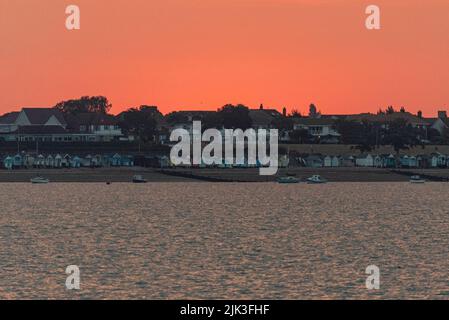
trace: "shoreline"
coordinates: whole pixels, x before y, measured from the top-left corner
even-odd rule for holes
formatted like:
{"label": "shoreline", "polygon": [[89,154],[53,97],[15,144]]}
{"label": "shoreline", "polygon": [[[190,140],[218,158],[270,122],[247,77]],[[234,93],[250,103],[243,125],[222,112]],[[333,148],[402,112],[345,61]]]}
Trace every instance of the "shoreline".
{"label": "shoreline", "polygon": [[293,175],[303,180],[318,173],[330,182],[408,182],[411,175],[420,175],[430,181],[449,181],[449,169],[399,169],[395,170],[387,169],[352,167],[326,168],[307,168],[301,167],[280,169],[276,176],[260,176],[257,168],[242,169],[238,168],[227,169],[209,168],[186,168],[164,169],[133,167],[121,168],[87,168],[65,169],[36,169],[0,170],[0,183],[30,182],[30,179],[39,175],[49,179],[53,182],[78,182],[82,183],[95,182],[131,182],[134,175],[141,175],[149,182],[218,182],[251,183],[274,182],[280,176]]}

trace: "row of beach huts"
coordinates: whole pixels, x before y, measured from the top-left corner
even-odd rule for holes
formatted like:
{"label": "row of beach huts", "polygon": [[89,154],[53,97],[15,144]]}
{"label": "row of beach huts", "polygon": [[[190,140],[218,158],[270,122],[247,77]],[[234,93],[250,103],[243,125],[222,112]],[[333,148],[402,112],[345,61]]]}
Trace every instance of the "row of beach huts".
{"label": "row of beach huts", "polygon": [[297,166],[318,168],[321,167],[365,167],[388,168],[449,168],[449,156],[437,152],[429,155],[402,155],[384,154],[378,155],[366,154],[355,156],[335,156],[316,154],[306,154],[296,157]]}
{"label": "row of beach huts", "polygon": [[[295,166],[316,168],[325,167],[365,167],[388,168],[449,168],[449,156],[437,152],[429,155],[400,155],[386,154],[378,155],[366,154],[354,156],[346,156],[314,154],[305,154],[297,155],[294,159],[286,157],[280,156],[279,161],[279,167]],[[92,167],[130,167],[134,166],[136,161],[134,157],[130,155],[110,154],[102,154],[81,156],[66,154],[56,154],[42,155],[30,154],[21,152],[15,155],[6,155],[0,156],[0,160],[3,168],[8,170],[22,168],[69,168]],[[171,167],[168,157],[163,157],[157,157],[157,166],[164,167]],[[236,166],[238,165],[230,165],[225,160],[222,165],[217,167],[229,168],[234,167],[253,167],[248,165]],[[198,167],[207,167],[205,164]]]}
{"label": "row of beach huts", "polygon": [[121,155],[117,153],[112,155],[93,155],[79,156],[66,154],[44,155],[42,154],[36,155],[24,153],[19,153],[15,155],[5,155],[1,157],[1,161],[3,168],[8,170],[22,168],[69,168],[92,167],[130,167],[134,166],[134,157],[127,155]]}

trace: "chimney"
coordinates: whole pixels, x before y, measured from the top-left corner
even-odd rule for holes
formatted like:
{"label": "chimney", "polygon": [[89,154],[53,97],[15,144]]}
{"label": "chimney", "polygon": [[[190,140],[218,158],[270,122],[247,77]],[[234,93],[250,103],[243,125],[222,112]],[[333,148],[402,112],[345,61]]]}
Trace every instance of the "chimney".
{"label": "chimney", "polygon": [[447,117],[447,112],[445,111],[438,111],[438,118],[441,119],[446,119]]}
{"label": "chimney", "polygon": [[285,118],[287,115],[287,110],[284,106],[283,111],[282,113]]}
{"label": "chimney", "polygon": [[418,111],[417,116],[420,118],[422,118],[422,111]]}

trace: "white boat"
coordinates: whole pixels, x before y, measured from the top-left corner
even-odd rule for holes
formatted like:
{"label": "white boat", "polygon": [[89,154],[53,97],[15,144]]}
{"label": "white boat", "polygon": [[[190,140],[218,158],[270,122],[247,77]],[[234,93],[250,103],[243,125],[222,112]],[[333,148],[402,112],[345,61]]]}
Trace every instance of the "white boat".
{"label": "white boat", "polygon": [[410,183],[419,184],[425,183],[427,181],[423,179],[420,176],[416,175],[415,176],[411,176],[410,181]]}
{"label": "white boat", "polygon": [[279,177],[277,180],[278,183],[283,184],[292,184],[299,183],[300,181],[300,179],[292,176],[289,176],[285,177]]}
{"label": "white boat", "polygon": [[306,180],[310,184],[320,184],[327,183],[327,180],[318,175],[314,175]]}
{"label": "white boat", "polygon": [[30,183],[37,184],[47,184],[51,181],[50,180],[39,176],[37,177],[35,177],[30,180],[32,182]]}
{"label": "white boat", "polygon": [[147,183],[147,180],[142,177],[144,176],[140,175],[135,175],[133,178],[133,183]]}

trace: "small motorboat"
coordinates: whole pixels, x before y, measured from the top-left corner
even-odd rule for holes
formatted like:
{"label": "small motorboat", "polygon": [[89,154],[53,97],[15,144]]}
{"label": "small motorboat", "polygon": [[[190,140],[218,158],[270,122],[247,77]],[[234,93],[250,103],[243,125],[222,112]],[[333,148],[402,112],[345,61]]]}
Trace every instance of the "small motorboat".
{"label": "small motorboat", "polygon": [[288,176],[284,177],[279,177],[277,180],[278,183],[283,184],[292,184],[299,183],[300,181],[300,179],[293,176]]}
{"label": "small motorboat", "polygon": [[50,180],[39,176],[37,177],[35,177],[30,180],[32,182],[30,183],[37,184],[47,184],[51,181]]}
{"label": "small motorboat", "polygon": [[144,176],[140,175],[135,175],[133,178],[132,182],[135,183],[147,183],[147,180],[142,177]]}
{"label": "small motorboat", "polygon": [[306,180],[310,184],[320,184],[327,183],[327,180],[323,178],[319,175],[314,175]]}
{"label": "small motorboat", "polygon": [[411,176],[410,181],[410,183],[419,184],[425,183],[427,181],[423,179],[418,175],[413,175],[415,176]]}

